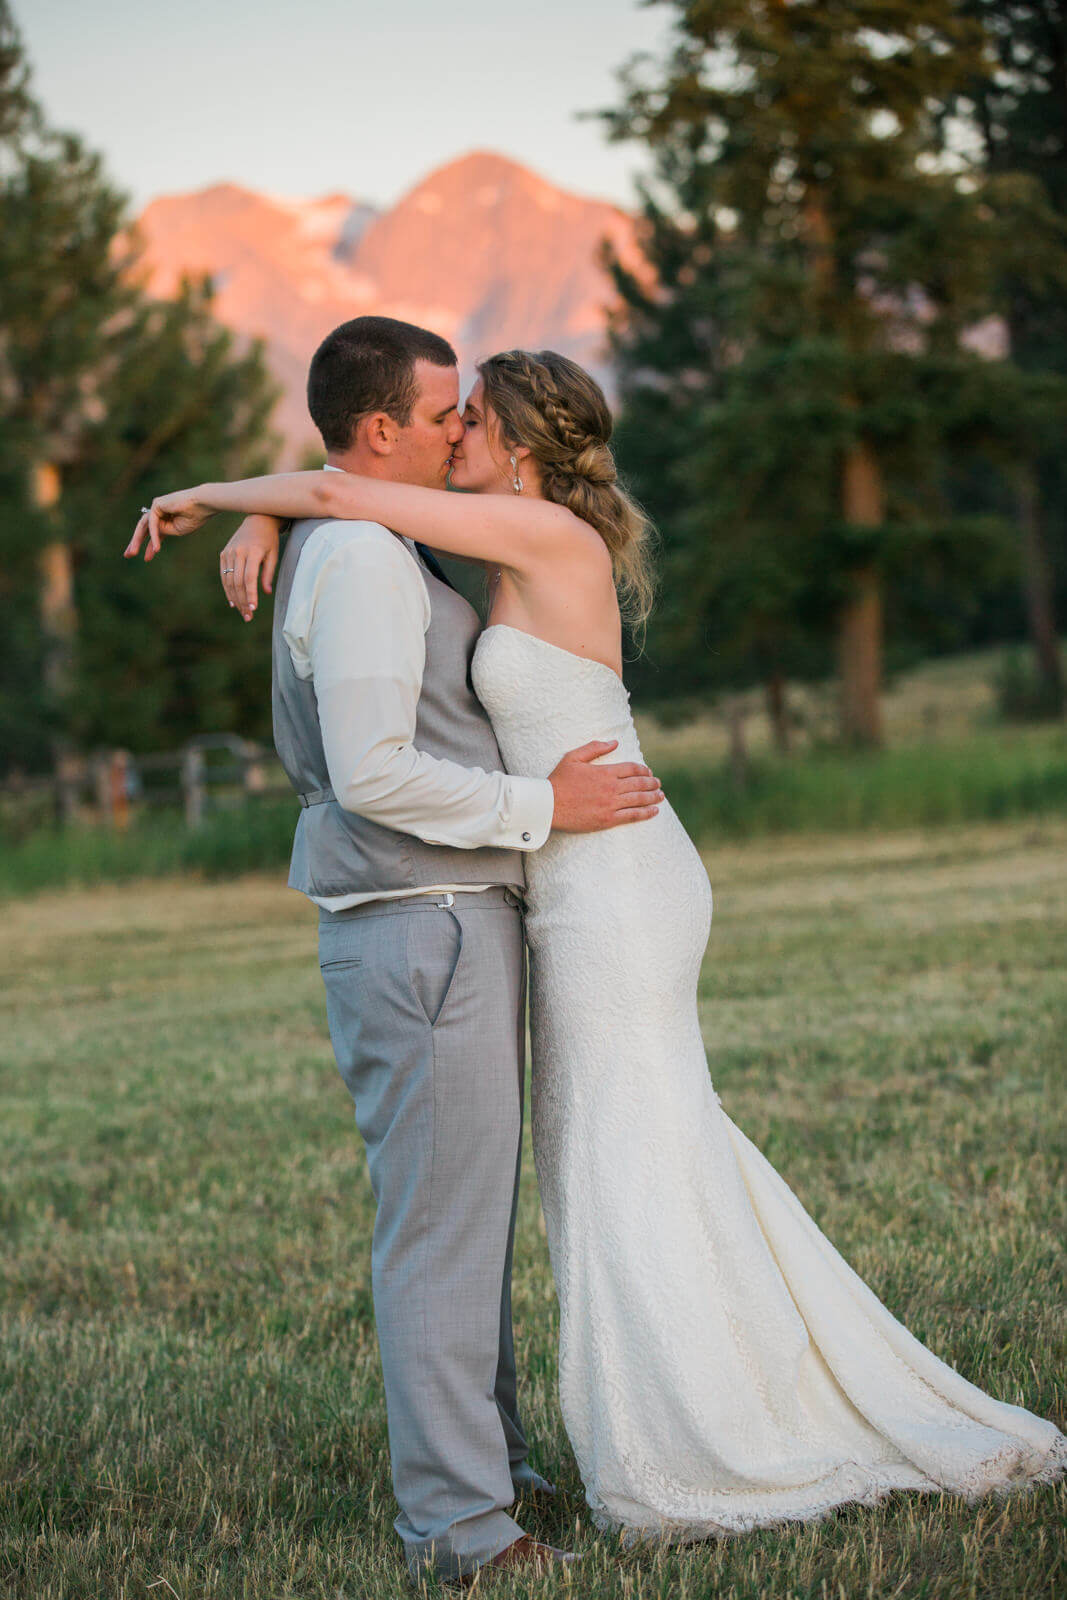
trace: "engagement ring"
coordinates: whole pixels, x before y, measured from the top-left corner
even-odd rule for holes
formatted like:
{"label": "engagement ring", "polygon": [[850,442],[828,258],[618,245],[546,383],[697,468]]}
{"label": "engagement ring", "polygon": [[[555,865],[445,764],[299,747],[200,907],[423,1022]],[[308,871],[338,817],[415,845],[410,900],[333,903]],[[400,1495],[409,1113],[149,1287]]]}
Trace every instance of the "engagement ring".
{"label": "engagement ring", "polygon": [[222,569],[222,573],[225,575],[233,572],[236,568],[231,567]]}

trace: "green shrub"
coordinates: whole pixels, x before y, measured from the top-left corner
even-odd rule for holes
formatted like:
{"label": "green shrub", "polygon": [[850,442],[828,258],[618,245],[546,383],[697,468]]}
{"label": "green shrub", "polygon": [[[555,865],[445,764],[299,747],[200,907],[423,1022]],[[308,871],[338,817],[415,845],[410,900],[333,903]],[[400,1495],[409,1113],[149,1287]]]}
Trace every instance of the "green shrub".
{"label": "green shrub", "polygon": [[87,826],[42,830],[0,850],[0,894],[19,894],[59,885],[88,885],[181,873],[198,874],[206,878],[228,877],[255,870],[283,868],[288,861],[297,811],[295,801],[258,800],[233,809],[209,813],[200,827],[191,831],[178,812],[166,812],[138,821],[125,834]]}
{"label": "green shrub", "polygon": [[794,831],[841,832],[958,823],[1067,812],[1067,738],[1058,731],[1037,738],[1005,733],[977,736],[961,744],[916,746],[865,754],[823,750],[792,760],[767,756],[752,761],[744,787],[737,788],[726,765],[693,765],[675,770],[656,767],[668,796],[688,830],[703,843],[720,836],[741,838]]}

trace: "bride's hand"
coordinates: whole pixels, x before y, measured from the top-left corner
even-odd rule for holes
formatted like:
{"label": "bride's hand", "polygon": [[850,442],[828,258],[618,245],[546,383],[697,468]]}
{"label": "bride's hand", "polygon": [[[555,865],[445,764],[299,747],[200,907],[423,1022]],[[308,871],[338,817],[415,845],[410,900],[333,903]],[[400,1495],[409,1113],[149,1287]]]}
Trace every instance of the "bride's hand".
{"label": "bride's hand", "polygon": [[230,604],[240,611],[244,620],[249,621],[257,608],[257,577],[261,580],[264,593],[270,593],[278,562],[281,520],[265,514],[252,514],[246,518],[220,553],[220,578]]}
{"label": "bride's hand", "polygon": [[216,513],[198,497],[198,490],[190,489],[155,498],[139,519],[134,534],[124,552],[126,558],[136,557],[147,539],[144,559],[149,562],[160,551],[163,537],[169,536],[178,537],[190,534],[196,531]]}

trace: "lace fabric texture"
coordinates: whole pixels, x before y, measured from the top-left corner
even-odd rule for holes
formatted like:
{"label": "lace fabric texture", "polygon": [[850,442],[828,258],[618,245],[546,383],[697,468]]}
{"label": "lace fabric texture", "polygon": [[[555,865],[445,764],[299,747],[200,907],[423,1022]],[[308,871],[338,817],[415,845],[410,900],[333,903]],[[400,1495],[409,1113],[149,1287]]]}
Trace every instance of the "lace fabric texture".
{"label": "lace fabric texture", "polygon": [[[829,1243],[770,1164],[725,1114],[709,1078],[696,1007],[696,984],[711,922],[712,894],[700,857],[668,804],[654,820],[597,834],[558,835],[527,858],[534,1151],[561,1314],[559,1381],[562,1414],[596,1523],[640,1538],[696,1539],[793,1519],[814,1519],[849,1501],[872,1503],[894,1489],[943,1490],[971,1498],[1057,1477],[1067,1468],[1067,1440],[1052,1423],[988,1396],[931,1353],[893,1317]],[[492,625],[479,639],[471,672],[510,771],[546,777],[567,751],[594,738],[620,740],[609,760],[642,760],[625,688],[612,670],[505,625]]]}

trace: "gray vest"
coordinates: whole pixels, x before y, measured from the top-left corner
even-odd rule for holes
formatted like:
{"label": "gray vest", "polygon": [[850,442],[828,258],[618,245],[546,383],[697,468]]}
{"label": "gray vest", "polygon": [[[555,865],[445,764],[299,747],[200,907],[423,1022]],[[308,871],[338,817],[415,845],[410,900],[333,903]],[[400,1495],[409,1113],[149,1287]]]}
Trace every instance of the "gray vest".
{"label": "gray vest", "polygon": [[[324,752],[313,681],[298,678],[282,631],[298,561],[307,539],[327,518],[295,522],[277,573],[274,600],[272,695],[275,745],[283,766],[302,802],[291,858],[289,885],[310,896],[329,897],[452,884],[525,885],[522,852],[490,847],[471,850],[432,844],[345,810],[333,796]],[[503,765],[489,719],[470,685],[469,667],[481,625],[469,603],[419,563],[431,603],[431,621],[425,636],[426,658],[413,741],[416,748],[438,758],[489,771],[502,771]]]}

